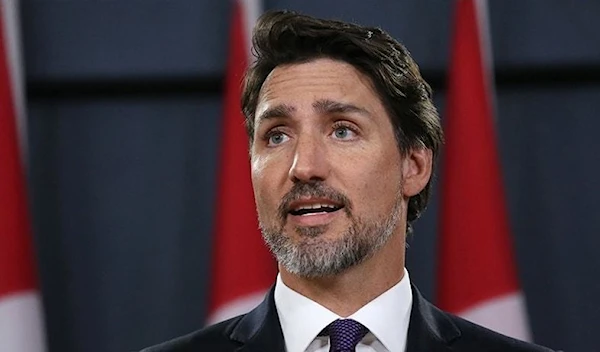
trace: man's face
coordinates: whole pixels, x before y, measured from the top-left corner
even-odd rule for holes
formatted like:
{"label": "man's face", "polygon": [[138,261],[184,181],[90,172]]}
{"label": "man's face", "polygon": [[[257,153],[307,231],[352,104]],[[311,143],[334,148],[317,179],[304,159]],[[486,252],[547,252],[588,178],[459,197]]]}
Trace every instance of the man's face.
{"label": "man's face", "polygon": [[406,196],[403,192],[403,159],[398,149],[390,119],[369,78],[347,63],[329,59],[318,59],[305,63],[280,66],[272,71],[262,86],[256,111],[254,140],[251,149],[252,177],[258,214],[263,236],[283,268],[297,275],[311,277],[337,274],[369,257],[393,235],[404,235]]}

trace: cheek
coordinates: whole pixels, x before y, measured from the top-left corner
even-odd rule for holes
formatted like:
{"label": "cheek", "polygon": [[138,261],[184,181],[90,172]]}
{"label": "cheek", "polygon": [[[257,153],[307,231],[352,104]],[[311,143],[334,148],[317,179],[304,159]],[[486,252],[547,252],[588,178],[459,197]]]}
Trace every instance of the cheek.
{"label": "cheek", "polygon": [[264,187],[268,173],[266,169],[265,164],[262,159],[254,159],[251,164],[251,177],[254,190],[257,195],[260,195],[261,191]]}
{"label": "cheek", "polygon": [[353,179],[355,194],[348,194],[354,201],[356,208],[362,208],[362,211],[370,213],[378,213],[384,208],[393,206],[402,181],[401,172],[401,165],[397,159],[399,155],[392,153],[374,153],[368,158],[362,158],[351,163],[349,163],[348,167]]}
{"label": "cheek", "polygon": [[265,165],[266,165],[265,161],[266,158],[254,154],[251,158],[251,174],[253,183],[256,179],[260,179],[261,175],[264,173]]}
{"label": "cheek", "polygon": [[266,172],[265,167],[264,159],[259,157],[255,157],[253,156],[251,160],[251,179],[255,198],[257,206],[260,206],[263,201],[263,192]]}
{"label": "cheek", "polygon": [[275,186],[281,183],[279,181],[281,172],[277,172],[278,168],[274,165],[272,158],[261,156],[257,157],[253,156],[251,162],[251,175],[253,188],[258,212],[270,212],[274,209],[277,209],[280,198]]}

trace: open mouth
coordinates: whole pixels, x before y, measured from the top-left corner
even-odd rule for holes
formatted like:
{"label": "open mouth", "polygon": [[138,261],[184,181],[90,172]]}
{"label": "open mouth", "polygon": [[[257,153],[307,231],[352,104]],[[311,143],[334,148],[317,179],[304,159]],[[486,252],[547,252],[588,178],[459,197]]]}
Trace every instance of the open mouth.
{"label": "open mouth", "polygon": [[291,207],[290,214],[296,216],[311,215],[316,214],[331,213],[339,210],[343,208],[342,205],[327,203],[315,203],[311,204],[301,204]]}

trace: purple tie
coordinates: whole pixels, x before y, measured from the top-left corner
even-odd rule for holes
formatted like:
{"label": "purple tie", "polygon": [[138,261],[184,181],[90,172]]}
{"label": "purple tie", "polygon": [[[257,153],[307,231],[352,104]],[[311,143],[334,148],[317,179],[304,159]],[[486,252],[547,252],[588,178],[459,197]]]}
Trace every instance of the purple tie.
{"label": "purple tie", "polygon": [[337,319],[325,328],[324,333],[330,336],[330,352],[354,352],[357,345],[367,333],[368,329],[360,323],[351,319]]}

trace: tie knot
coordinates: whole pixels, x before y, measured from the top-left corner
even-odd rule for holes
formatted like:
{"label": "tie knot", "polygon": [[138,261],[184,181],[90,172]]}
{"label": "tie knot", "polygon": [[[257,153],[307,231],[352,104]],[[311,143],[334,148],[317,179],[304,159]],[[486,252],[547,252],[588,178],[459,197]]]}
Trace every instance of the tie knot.
{"label": "tie knot", "polygon": [[330,351],[334,352],[355,351],[355,348],[358,343],[367,333],[368,329],[360,323],[352,319],[337,319],[325,328],[325,332],[330,336]]}

